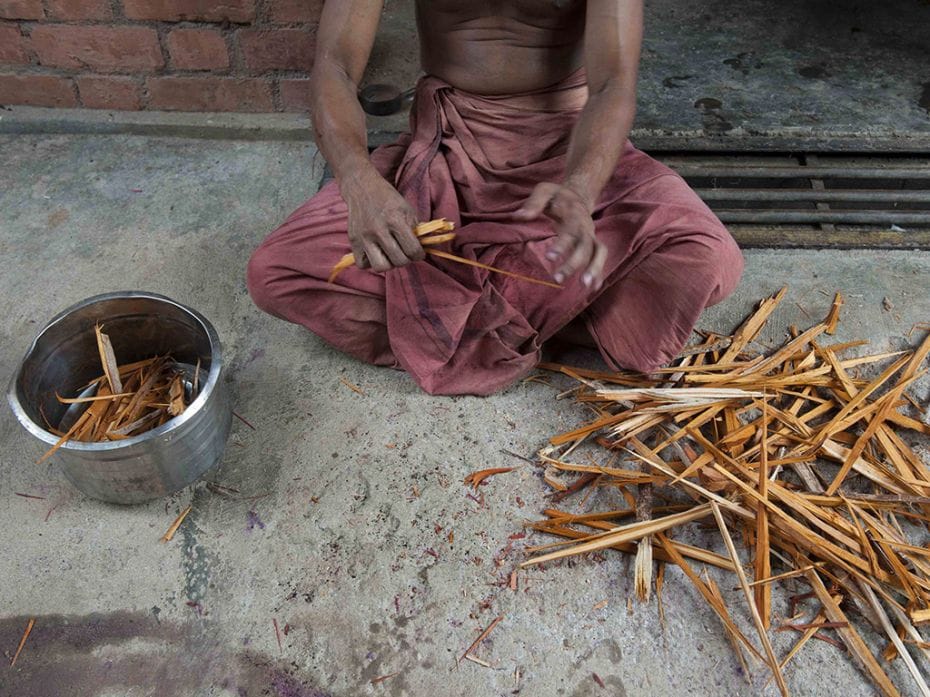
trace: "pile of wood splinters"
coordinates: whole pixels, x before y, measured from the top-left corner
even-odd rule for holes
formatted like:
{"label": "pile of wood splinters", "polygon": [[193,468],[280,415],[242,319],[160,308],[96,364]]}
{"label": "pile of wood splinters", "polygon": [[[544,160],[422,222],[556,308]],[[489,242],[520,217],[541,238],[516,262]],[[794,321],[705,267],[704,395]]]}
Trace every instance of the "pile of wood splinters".
{"label": "pile of wood splinters", "polygon": [[[596,413],[593,419],[577,429],[553,437],[540,454],[556,500],[601,487],[617,490],[627,504],[619,509],[574,514],[554,507],[531,527],[569,540],[530,548],[528,566],[597,550],[612,549],[634,555],[635,594],[647,601],[654,586],[660,602],[665,563],[677,565],[719,618],[747,675],[752,675],[746,657],[764,664],[783,695],[789,693],[783,675],[790,661],[814,637],[846,650],[882,694],[899,695],[888,666],[899,661],[916,685],[918,694],[930,695],[926,680],[930,646],[920,626],[930,621],[930,471],[914,450],[930,429],[921,419],[926,409],[907,392],[927,371],[921,367],[930,350],[930,335],[914,350],[848,357],[848,353],[868,342],[828,343],[837,326],[842,299],[838,293],[827,318],[804,332],[794,328],[778,349],[763,349],[756,341],[787,289],[765,299],[732,336],[702,334],[703,342],[684,351],[671,367],[649,377],[631,373],[598,372],[545,363],[542,368],[563,373],[580,383],[568,393]],[[733,572],[756,630],[756,642],[739,629],[719,587],[701,566],[708,565]],[[768,631],[794,632],[798,639],[784,655],[775,655]],[[738,531],[752,558],[747,575],[733,538]],[[784,584],[790,597],[772,609],[773,583]],[[709,523],[715,542],[701,548],[675,538],[705,540]]]}
{"label": "pile of wood splinters", "polygon": [[68,441],[99,442],[122,440],[143,434],[164,424],[169,420],[183,413],[199,392],[200,364],[199,359],[191,381],[190,395],[185,387],[186,371],[169,356],[158,356],[123,365],[117,363],[110,338],[99,325],[95,325],[95,333],[103,374],[78,390],[80,396],[66,398],[56,393],[57,401],[67,405],[88,404],[86,408],[68,429],[60,430],[47,423],[46,427],[60,439],[43,455],[39,462],[46,460]]}

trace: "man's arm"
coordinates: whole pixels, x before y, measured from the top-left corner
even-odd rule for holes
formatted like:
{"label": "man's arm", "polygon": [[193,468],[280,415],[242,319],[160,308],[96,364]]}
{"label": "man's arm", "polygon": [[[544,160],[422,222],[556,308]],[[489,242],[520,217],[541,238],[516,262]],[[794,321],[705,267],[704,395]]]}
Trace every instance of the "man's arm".
{"label": "man's arm", "polygon": [[369,160],[365,117],[357,98],[358,87],[370,54],[379,22],[384,0],[328,0],[324,6],[317,32],[316,54],[310,85],[312,118],[318,146],[334,172],[349,211],[348,234],[359,267],[382,271],[425,257],[423,251],[413,232],[417,222],[415,211],[391,184],[380,175]]}
{"label": "man's arm", "polygon": [[630,130],[635,112],[636,86],[643,26],[643,0],[587,0],[584,56],[589,88],[589,98],[572,132],[564,177],[561,184],[541,183],[515,216],[520,219],[533,219],[545,214],[553,220],[558,237],[548,254],[549,258],[560,263],[553,275],[558,283],[584,268],[582,280],[586,286],[600,287],[607,250],[595,239],[592,212],[603,188],[613,173]]}

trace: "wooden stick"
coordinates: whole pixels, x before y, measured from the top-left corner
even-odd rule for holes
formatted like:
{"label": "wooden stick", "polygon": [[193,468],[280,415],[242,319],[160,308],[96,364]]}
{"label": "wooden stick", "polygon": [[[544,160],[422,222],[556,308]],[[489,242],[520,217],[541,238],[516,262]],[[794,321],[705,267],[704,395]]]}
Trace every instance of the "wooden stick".
{"label": "wooden stick", "polygon": [[494,619],[490,624],[467,649],[462,655],[459,660],[460,661],[466,658],[491,632],[505,617],[505,615],[501,615]]}
{"label": "wooden stick", "polygon": [[539,285],[557,289],[561,289],[563,286],[557,283],[543,280],[517,273],[504,270],[476,261],[468,259],[442,251],[433,249],[425,249],[427,254],[482,269],[502,275],[514,278]]}
{"label": "wooden stick", "polygon": [[755,624],[769,664],[780,692],[786,697],[789,693],[777,659],[770,642],[762,619],[742,567],[734,544],[728,530],[719,507],[715,501],[710,504],[719,529],[733,561],[736,572],[750,608],[753,620]]}
{"label": "wooden stick", "polygon": [[656,538],[672,561],[678,565],[715,612],[729,633],[740,641],[744,647],[759,660],[764,663],[765,659],[733,622],[725,605],[719,595],[715,594],[690,566],[678,552],[673,543],[664,533],[657,533]]}
{"label": "wooden stick", "polygon": [[[764,579],[771,576],[771,568],[768,512],[765,503],[768,499],[769,468],[768,461],[768,398],[762,398],[762,431],[758,480],[758,492],[764,503],[757,508],[754,572],[755,579]],[[771,608],[771,586],[767,584],[759,584],[753,590],[756,604],[762,619],[764,629],[770,628]]]}
{"label": "wooden stick", "polygon": [[111,392],[115,393],[119,393],[123,392],[123,388],[120,378],[118,366],[109,336],[103,333],[100,324],[94,325],[100,359],[106,378],[109,383]]}
{"label": "wooden stick", "polygon": [[[844,641],[851,654],[859,660],[875,685],[886,695],[893,697],[897,697],[899,693],[857,632],[850,626],[836,630]],[[848,622],[847,618],[829,592],[815,569],[810,571],[805,574],[814,592],[824,607],[824,611],[828,619],[835,622]]]}
{"label": "wooden stick", "polygon": [[98,395],[89,397],[71,398],[67,398],[61,397],[56,391],[55,395],[58,402],[64,404],[76,404],[89,403],[93,402],[119,399],[131,396],[135,393],[129,392],[125,392],[117,394]]}
{"label": "wooden stick", "polygon": [[920,671],[888,617],[874,593],[867,585],[859,583],[859,588],[875,613],[883,629],[903,660],[923,697],[930,697],[930,689]]}
{"label": "wooden stick", "polygon": [[10,663],[11,668],[14,666],[20,654],[23,649],[30,634],[35,624],[35,618],[30,618],[14,655]]}
{"label": "wooden stick", "polygon": [[775,581],[782,580],[798,576],[811,569],[824,566],[825,562],[817,562],[819,563],[809,565],[787,572],[773,576],[756,580],[750,583],[749,586],[753,587],[764,584],[769,584]]}
{"label": "wooden stick", "polygon": [[193,506],[188,505],[175,520],[160,540],[164,543],[170,542],[173,538],[180,526],[191,511]]}
{"label": "wooden stick", "polygon": [[683,513],[676,514],[653,520],[635,523],[625,526],[620,526],[605,534],[599,535],[589,541],[576,545],[570,549],[560,550],[533,558],[521,563],[519,567],[524,568],[529,566],[605,548],[617,543],[633,541],[682,524],[707,517],[710,513],[710,504],[703,504]]}

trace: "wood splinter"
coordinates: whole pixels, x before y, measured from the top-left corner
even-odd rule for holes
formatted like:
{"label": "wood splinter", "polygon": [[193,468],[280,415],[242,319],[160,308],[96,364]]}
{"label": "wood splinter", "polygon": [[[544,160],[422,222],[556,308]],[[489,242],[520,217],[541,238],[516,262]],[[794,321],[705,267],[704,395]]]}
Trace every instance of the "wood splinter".
{"label": "wood splinter", "polygon": [[189,505],[181,512],[162,537],[161,542],[166,543],[171,541],[179,528],[193,508]]}

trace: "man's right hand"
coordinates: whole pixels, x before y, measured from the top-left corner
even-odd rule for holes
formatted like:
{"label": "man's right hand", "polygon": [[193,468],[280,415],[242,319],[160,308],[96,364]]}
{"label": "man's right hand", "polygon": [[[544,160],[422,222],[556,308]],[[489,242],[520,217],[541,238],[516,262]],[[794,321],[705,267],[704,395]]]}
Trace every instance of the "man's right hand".
{"label": "man's right hand", "polygon": [[370,268],[374,271],[381,272],[426,258],[425,253],[413,231],[418,223],[415,211],[397,190],[374,170],[372,172],[345,178],[340,183],[341,193],[348,206],[348,237],[358,268]]}

